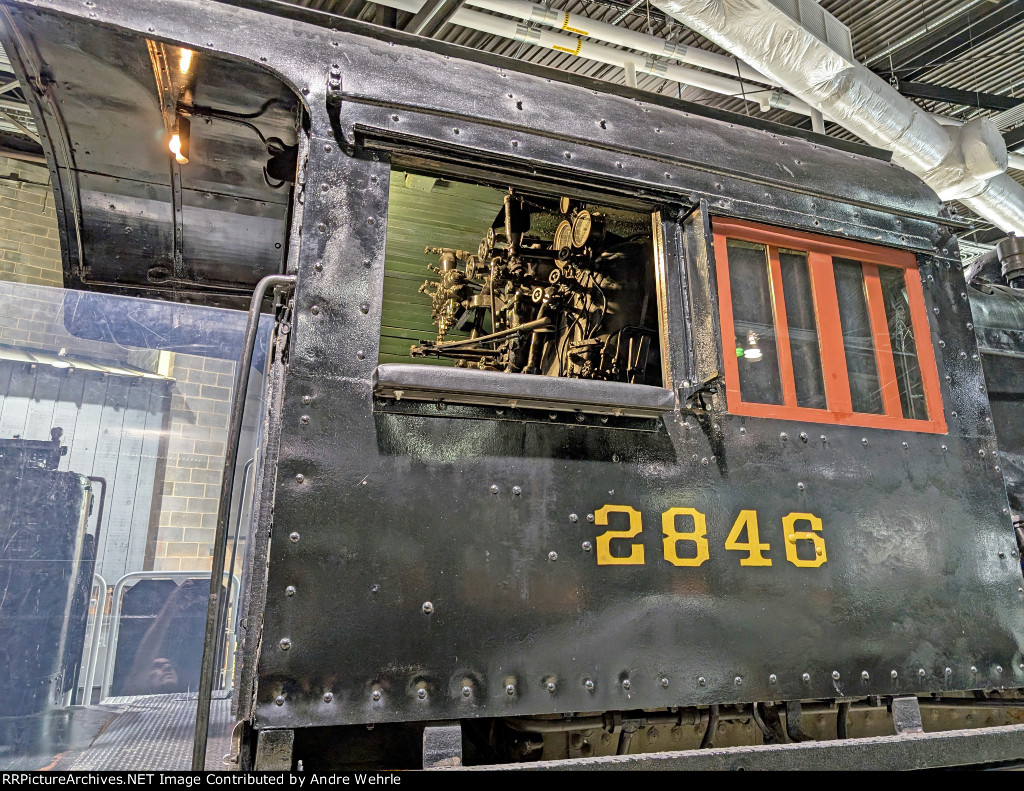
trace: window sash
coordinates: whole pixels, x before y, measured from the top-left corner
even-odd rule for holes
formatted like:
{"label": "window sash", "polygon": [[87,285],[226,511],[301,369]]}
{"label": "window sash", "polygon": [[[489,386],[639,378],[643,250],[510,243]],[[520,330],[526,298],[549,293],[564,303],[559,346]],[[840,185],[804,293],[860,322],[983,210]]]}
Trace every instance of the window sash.
{"label": "window sash", "polygon": [[[724,353],[727,407],[734,414],[844,425],[897,429],[931,433],[946,433],[940,387],[924,296],[914,253],[852,241],[769,227],[742,220],[719,218],[712,221],[723,341],[735,335],[727,239],[763,244],[767,247],[773,318],[775,322],[783,398],[781,405],[746,402],[741,397],[738,361],[735,354]],[[828,409],[798,407],[779,254],[780,247],[807,252],[820,353]],[[854,413],[833,266],[833,257],[854,259],[861,263],[884,414]],[[904,418],[879,273],[879,265],[903,269],[928,418],[924,419]]]}

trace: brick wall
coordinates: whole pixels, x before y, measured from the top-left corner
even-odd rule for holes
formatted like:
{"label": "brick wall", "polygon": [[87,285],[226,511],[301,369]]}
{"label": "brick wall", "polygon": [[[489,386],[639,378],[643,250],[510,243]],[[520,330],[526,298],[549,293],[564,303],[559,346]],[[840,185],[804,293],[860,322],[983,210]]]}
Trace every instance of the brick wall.
{"label": "brick wall", "polygon": [[[43,166],[0,157],[0,279],[30,284],[62,286],[62,265],[53,194],[47,169]],[[12,175],[21,181],[4,178]]]}

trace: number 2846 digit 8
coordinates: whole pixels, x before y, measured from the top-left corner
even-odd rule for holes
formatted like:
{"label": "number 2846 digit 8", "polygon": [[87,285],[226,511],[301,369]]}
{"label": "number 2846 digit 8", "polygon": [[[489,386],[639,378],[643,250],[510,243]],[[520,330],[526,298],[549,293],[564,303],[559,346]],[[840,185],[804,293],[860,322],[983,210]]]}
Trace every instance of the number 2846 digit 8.
{"label": "number 2846 digit 8", "polygon": [[[696,567],[706,562],[710,556],[705,513],[689,507],[675,507],[662,512],[661,519],[663,539],[662,550],[664,559],[675,566]],[[623,505],[606,505],[593,512],[596,526],[608,526],[610,514],[622,514],[614,520],[627,525],[622,529],[611,529],[597,536],[595,540],[598,565],[643,565],[645,561],[645,546],[635,540],[643,531],[642,514],[632,507]],[[786,560],[795,566],[803,568],[819,568],[827,559],[821,519],[813,514],[793,512],[781,518]],[[772,559],[767,555],[772,545],[761,541],[757,513],[754,509],[740,510],[724,543],[724,549],[745,553],[740,559],[740,566],[772,566]],[[616,542],[616,555],[612,554],[612,542]],[[682,549],[691,544],[690,550]]]}

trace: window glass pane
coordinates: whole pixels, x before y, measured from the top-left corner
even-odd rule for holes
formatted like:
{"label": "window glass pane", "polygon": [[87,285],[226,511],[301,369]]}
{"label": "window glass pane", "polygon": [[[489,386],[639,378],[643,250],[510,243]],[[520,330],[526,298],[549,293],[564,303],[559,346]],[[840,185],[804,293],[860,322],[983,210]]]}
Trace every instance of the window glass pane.
{"label": "window glass pane", "polygon": [[846,361],[854,412],[883,414],[883,407],[861,262],[836,258],[833,262]]}
{"label": "window glass pane", "polygon": [[779,254],[795,384],[797,403],[800,407],[827,409],[823,375],[809,271],[807,252],[780,250]]}
{"label": "window glass pane", "polygon": [[913,331],[904,270],[896,267],[878,266],[887,321],[903,415],[907,419],[928,419],[926,402]]}
{"label": "window glass pane", "polygon": [[777,404],[783,403],[767,256],[765,245],[729,239],[727,245],[735,334],[735,351],[731,352],[726,344],[725,354],[736,353],[738,360],[741,398],[743,402]]}

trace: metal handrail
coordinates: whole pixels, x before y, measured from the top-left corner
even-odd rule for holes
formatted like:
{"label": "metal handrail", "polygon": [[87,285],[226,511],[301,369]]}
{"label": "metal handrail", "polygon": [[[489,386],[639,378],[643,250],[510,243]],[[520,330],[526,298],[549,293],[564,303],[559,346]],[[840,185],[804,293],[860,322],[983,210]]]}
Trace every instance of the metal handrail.
{"label": "metal handrail", "polygon": [[[110,697],[109,693],[112,686],[120,619],[121,607],[124,589],[129,582],[147,579],[169,579],[183,582],[190,579],[211,580],[212,574],[193,571],[140,571],[127,573],[116,582],[114,588],[110,620],[108,628],[107,651],[104,666],[100,696],[101,703]],[[239,586],[237,577],[224,572],[222,576],[229,577],[229,584],[233,591],[228,605],[237,609],[237,594]]]}
{"label": "metal handrail", "polygon": [[93,685],[95,680],[95,671],[98,661],[101,641],[100,637],[103,625],[103,620],[108,594],[108,587],[104,578],[99,573],[93,573],[94,584],[100,588],[97,597],[89,650],[81,675],[83,680],[82,685],[83,690],[82,705],[90,705]]}

